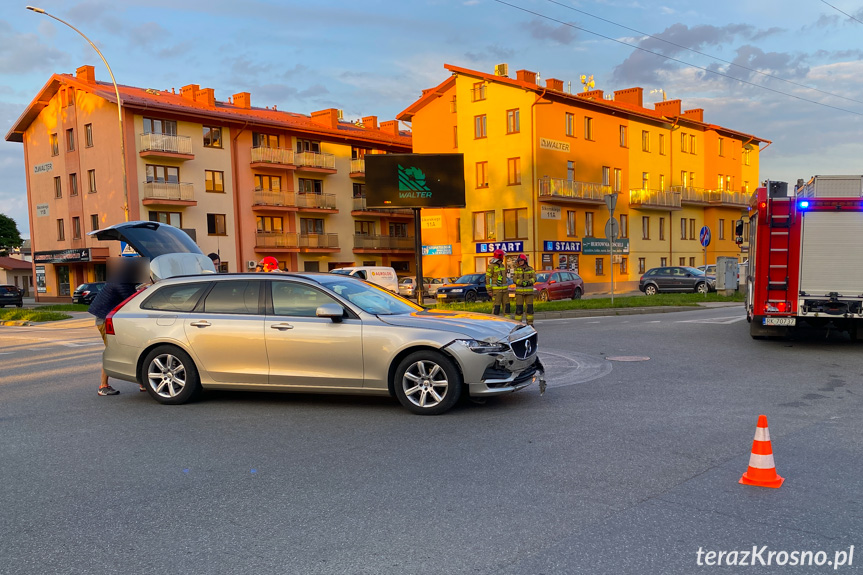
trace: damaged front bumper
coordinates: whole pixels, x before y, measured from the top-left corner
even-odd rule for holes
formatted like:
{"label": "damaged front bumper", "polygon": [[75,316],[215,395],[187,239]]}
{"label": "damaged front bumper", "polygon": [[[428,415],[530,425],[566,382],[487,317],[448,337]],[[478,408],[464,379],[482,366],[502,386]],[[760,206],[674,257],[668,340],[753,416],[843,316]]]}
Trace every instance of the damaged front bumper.
{"label": "damaged front bumper", "polygon": [[538,383],[541,393],[545,392],[546,387],[545,370],[539,358],[535,358],[534,362],[521,371],[513,372],[494,366],[489,366],[485,371],[481,380],[477,382],[468,382],[468,389],[470,397],[488,397],[506,394],[520,390],[534,383]]}

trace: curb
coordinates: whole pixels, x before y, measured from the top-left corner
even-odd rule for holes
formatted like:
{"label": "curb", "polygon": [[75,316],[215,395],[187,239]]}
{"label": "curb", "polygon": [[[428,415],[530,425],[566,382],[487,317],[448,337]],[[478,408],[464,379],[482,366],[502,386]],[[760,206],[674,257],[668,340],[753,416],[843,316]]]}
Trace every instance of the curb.
{"label": "curb", "polygon": [[704,306],[700,304],[693,306],[662,306],[640,307],[567,310],[544,312],[537,312],[534,316],[535,319],[558,319],[588,317],[635,315],[658,313],[668,313],[690,311],[712,307],[731,307],[742,306],[742,302],[730,302],[719,306]]}
{"label": "curb", "polygon": [[0,322],[0,326],[26,326],[33,325],[32,323],[26,320],[8,320]]}

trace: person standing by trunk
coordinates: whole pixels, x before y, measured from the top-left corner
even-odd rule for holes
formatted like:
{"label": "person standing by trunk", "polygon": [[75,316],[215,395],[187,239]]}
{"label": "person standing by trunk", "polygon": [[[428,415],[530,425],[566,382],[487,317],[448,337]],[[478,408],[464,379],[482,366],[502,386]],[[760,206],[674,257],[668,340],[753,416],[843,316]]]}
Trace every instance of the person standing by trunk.
{"label": "person standing by trunk", "polygon": [[536,274],[534,269],[529,265],[527,256],[524,254],[520,254],[517,259],[515,269],[513,274],[515,286],[515,315],[510,315],[510,319],[517,319],[520,321],[525,321],[529,325],[533,325],[534,317],[534,289],[533,287],[536,282]]}
{"label": "person standing by trunk", "polygon": [[486,284],[487,290],[493,301],[493,314],[500,316],[503,303],[506,299],[505,312],[508,315],[510,311],[510,305],[508,301],[508,290],[509,282],[507,276],[507,269],[503,259],[505,255],[504,251],[500,249],[496,249],[486,271]]}

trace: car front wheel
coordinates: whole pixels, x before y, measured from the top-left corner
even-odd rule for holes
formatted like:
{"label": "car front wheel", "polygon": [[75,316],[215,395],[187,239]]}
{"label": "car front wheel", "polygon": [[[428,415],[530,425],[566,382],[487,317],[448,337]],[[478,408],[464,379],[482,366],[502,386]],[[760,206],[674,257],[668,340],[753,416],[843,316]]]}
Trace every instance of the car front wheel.
{"label": "car front wheel", "polygon": [[453,407],[461,395],[462,383],[460,375],[450,359],[439,352],[430,350],[413,352],[401,361],[394,375],[394,391],[400,403],[411,412],[422,415],[439,415]]}
{"label": "car front wheel", "polygon": [[707,293],[708,289],[707,284],[704,282],[700,282],[695,286],[695,291],[700,294],[704,294]]}
{"label": "car front wheel", "polygon": [[577,286],[574,290],[573,295],[573,299],[577,300],[582,298],[583,293],[581,289]]}
{"label": "car front wheel", "polygon": [[656,286],[651,284],[651,285],[646,285],[644,291],[645,295],[651,296],[656,294],[657,290]]}
{"label": "car front wheel", "polygon": [[142,365],[140,380],[146,388],[149,394],[158,402],[171,405],[183,404],[193,399],[201,390],[199,375],[193,362],[187,353],[176,347],[168,345],[164,345],[155,348],[147,355]]}
{"label": "car front wheel", "polygon": [[542,290],[539,295],[539,300],[543,302],[546,302],[550,300],[550,296],[548,291],[546,290]]}
{"label": "car front wheel", "polygon": [[475,291],[468,291],[465,295],[465,301],[469,303],[471,303],[476,302],[477,298],[477,295]]}

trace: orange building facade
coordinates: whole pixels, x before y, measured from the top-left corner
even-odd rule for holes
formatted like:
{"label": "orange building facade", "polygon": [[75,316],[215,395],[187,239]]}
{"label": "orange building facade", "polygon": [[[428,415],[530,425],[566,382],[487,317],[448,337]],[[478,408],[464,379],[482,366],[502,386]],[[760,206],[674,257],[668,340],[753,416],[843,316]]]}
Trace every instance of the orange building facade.
{"label": "orange building facade", "polygon": [[[745,212],[751,192],[757,187],[759,148],[770,141],[703,121],[703,109],[681,110],[681,100],[656,102],[651,109],[644,105],[642,88],[635,87],[605,95],[601,90],[567,93],[561,80],[550,78],[541,86],[536,73],[521,69],[511,79],[504,64],[494,74],[445,65],[451,75],[398,115],[398,119],[411,122],[414,153],[462,152],[465,159],[466,208],[423,210],[424,275],[449,276],[484,271],[492,251],[497,246],[511,254],[526,253],[536,269],[577,269],[591,292],[608,290],[612,272],[619,289],[636,289],[640,274],[654,266],[713,264],[719,256],[742,257],[734,238],[734,224]],[[620,225],[620,237],[611,256],[604,229],[609,218],[605,195],[617,195],[615,217]],[[706,225],[713,236],[705,254],[698,233]]]}
{"label": "orange building facade", "polygon": [[394,267],[401,276],[414,271],[413,215],[411,210],[365,208],[365,154],[411,152],[411,133],[399,130],[397,120],[381,122],[374,115],[355,122],[343,121],[339,110],[329,109],[306,115],[252,106],[249,92],[236,93],[226,102],[216,101],[213,89],[190,85],[171,91],[119,86],[122,103],[125,158],[121,157],[118,112],[113,84],[96,81],[93,66],[81,66],[74,75],[54,74],[5,137],[24,144],[30,224],[38,301],[66,301],[78,283],[104,280],[106,258],[121,254],[117,243],[96,241],[86,234],[127,219],[121,162],[125,161],[128,184],[128,219],[160,221],[185,229],[205,253],[218,252],[224,271],[246,271],[264,256],[275,256],[284,270],[323,271],[348,265],[381,265]]}

